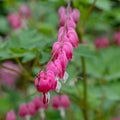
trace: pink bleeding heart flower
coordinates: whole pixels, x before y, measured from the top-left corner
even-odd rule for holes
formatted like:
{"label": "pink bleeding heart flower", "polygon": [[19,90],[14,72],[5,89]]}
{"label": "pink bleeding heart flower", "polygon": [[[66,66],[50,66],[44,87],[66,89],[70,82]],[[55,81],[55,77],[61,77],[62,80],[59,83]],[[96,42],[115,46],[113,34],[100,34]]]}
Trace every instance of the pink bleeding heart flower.
{"label": "pink bleeding heart flower", "polygon": [[58,109],[60,106],[60,100],[59,96],[54,96],[52,99],[52,106],[54,109]]}
{"label": "pink bleeding heart flower", "polygon": [[59,42],[55,42],[53,45],[52,50],[52,54],[56,59],[58,55],[58,51],[59,52],[61,47],[61,43]]}
{"label": "pink bleeding heart flower", "polygon": [[23,4],[21,5],[19,10],[21,15],[27,18],[30,18],[31,16],[31,11],[29,7],[25,4]]}
{"label": "pink bleeding heart flower", "polygon": [[6,120],[16,120],[16,116],[13,110],[12,110],[8,112],[6,116]]}
{"label": "pink bleeding heart flower", "polygon": [[70,44],[72,43],[66,42],[65,41],[62,49],[62,51],[64,51],[68,60],[72,59],[73,49],[72,45]]}
{"label": "pink bleeding heart flower", "polygon": [[58,33],[58,41],[54,43],[52,49],[52,53],[51,51],[52,56],[49,62],[46,67],[46,72],[42,72],[42,76],[41,73],[41,71],[35,80],[35,85],[37,89],[39,92],[43,92],[44,97],[43,98],[44,104],[46,101],[46,92],[47,94],[50,90],[54,90],[59,91],[61,86],[60,82],[58,80],[59,78],[63,80],[65,82],[68,77],[68,76],[67,72],[65,72],[68,62],[68,61],[72,59],[73,53],[73,48],[77,47],[79,42],[78,39],[78,37],[75,31],[75,28],[80,15],[78,10],[77,12],[76,8],[74,11],[73,9],[68,7],[67,11],[66,8],[62,7],[61,7],[58,12],[60,19],[60,26],[61,26]]}
{"label": "pink bleeding heart flower", "polygon": [[[35,85],[38,91],[41,92],[48,92],[50,90],[48,82],[48,80],[46,80],[46,73],[42,71],[38,74],[38,75],[35,80]],[[42,77],[41,78],[41,76],[42,76]]]}
{"label": "pink bleeding heart flower", "polygon": [[54,43],[52,50],[52,55],[56,56],[54,57],[57,58],[59,53],[62,51],[64,51],[66,55],[68,60],[72,59],[73,48],[71,44],[68,42],[64,42],[62,46],[61,47],[61,42],[58,42]]}
{"label": "pink bleeding heart flower", "polygon": [[58,35],[61,33],[62,34],[63,34],[64,28],[64,26],[63,26],[59,28]]}
{"label": "pink bleeding heart flower", "polygon": [[[60,27],[58,34],[58,40],[59,42],[63,42],[65,38],[66,34],[66,31],[64,31],[64,27]],[[63,35],[64,35],[64,36],[63,37]]]}
{"label": "pink bleeding heart flower", "polygon": [[24,103],[20,105],[18,113],[21,118],[24,118],[27,114],[28,116],[28,111],[27,104],[24,104]]}
{"label": "pink bleeding heart flower", "polygon": [[76,25],[74,21],[69,19],[67,25],[69,27],[71,27],[75,29],[76,27]]}
{"label": "pink bleeding heart flower", "polygon": [[48,73],[43,73],[43,70],[42,73],[43,76],[41,78],[40,74],[41,75],[41,71],[40,73],[36,78],[35,81],[35,85],[38,91],[41,92],[46,93],[50,91],[51,90],[55,89],[57,82],[55,79],[55,77],[53,73],[54,72],[48,71],[46,72]]}
{"label": "pink bleeding heart flower", "polygon": [[41,71],[39,74],[40,79],[41,78],[45,78],[46,74],[44,71]]}
{"label": "pink bleeding heart flower", "polygon": [[[68,36],[67,37],[68,29],[67,31],[63,30],[66,29],[64,27],[60,27],[58,34],[58,42],[62,43],[63,42],[70,42]],[[74,30],[73,28],[69,27],[70,28]],[[63,37],[63,35],[64,35],[64,36]]]}
{"label": "pink bleeding heart flower", "polygon": [[115,33],[114,38],[114,43],[118,45],[119,47],[120,45],[120,31],[119,31]]}
{"label": "pink bleeding heart flower", "polygon": [[70,15],[68,18],[67,23],[67,27],[70,27],[74,29],[76,28],[76,24],[75,21],[74,21],[72,16]]}
{"label": "pink bleeding heart flower", "polygon": [[47,109],[48,108],[48,104],[43,102],[43,96],[41,97],[36,96],[33,100],[34,105],[37,112],[39,109]]}
{"label": "pink bleeding heart flower", "polygon": [[36,96],[33,100],[34,106],[35,106],[35,110],[38,111],[40,107],[41,104],[40,97]]}
{"label": "pink bleeding heart flower", "polygon": [[50,82],[46,79],[41,78],[37,77],[35,80],[35,85],[38,91],[38,92],[42,92],[45,93],[51,90],[49,83]]}
{"label": "pink bleeding heart flower", "polygon": [[[65,65],[66,63],[63,63],[63,62],[67,62],[67,60],[65,61],[65,58],[64,59],[60,58],[60,56],[58,56],[58,58],[54,62],[51,61],[51,62],[49,62],[48,66],[47,66],[47,70],[51,71],[52,73],[49,74],[54,74],[55,75],[55,77],[63,78],[66,65]],[[53,87],[54,89],[53,90],[55,89],[57,83],[55,83],[54,87]],[[62,57],[62,56],[61,56]],[[63,57],[64,57],[64,56]],[[67,58],[66,58],[67,59]],[[62,60],[61,59],[62,59]]]}
{"label": "pink bleeding heart flower", "polygon": [[68,60],[66,55],[64,51],[62,52],[58,55],[58,58],[60,62],[62,67],[63,73],[63,75],[65,71],[68,63]]}
{"label": "pink bleeding heart flower", "polygon": [[52,71],[56,77],[60,76],[58,77],[63,78],[64,74],[68,61],[68,60],[64,51],[62,52],[59,54],[58,53],[58,57],[54,62],[50,61],[47,66],[47,71]]}
{"label": "pink bleeding heart flower", "polygon": [[35,106],[33,102],[29,102],[27,105],[28,113],[28,115],[34,116],[34,115],[36,111]]}
{"label": "pink bleeding heart flower", "polygon": [[63,71],[61,63],[59,59],[56,59],[54,62],[55,65],[57,69],[58,77],[60,77],[61,79]]}
{"label": "pink bleeding heart flower", "polygon": [[[48,103],[44,103],[43,100],[43,96],[41,96],[40,99],[40,109],[48,109]],[[47,99],[49,99],[48,97]]]}
{"label": "pink bleeding heart flower", "polygon": [[62,13],[60,18],[59,23],[60,26],[64,26],[67,16],[63,13]]}
{"label": "pink bleeding heart flower", "polygon": [[70,107],[70,101],[67,95],[64,94],[60,96],[60,103],[62,107],[66,109]]}
{"label": "pink bleeding heart flower", "polygon": [[58,11],[59,17],[60,17],[60,21],[59,22],[60,26],[64,26],[66,18],[67,18],[66,13],[66,9],[64,7],[60,7]]}
{"label": "pink bleeding heart flower", "polygon": [[78,9],[73,9],[72,14],[71,14],[75,22],[76,23],[77,23],[80,17],[80,13]]}
{"label": "pink bleeding heart flower", "polygon": [[58,14],[60,18],[63,13],[65,14],[66,12],[66,8],[63,6],[61,6],[58,10]]}
{"label": "pink bleeding heart flower", "polygon": [[58,73],[56,65],[55,66],[54,62],[50,61],[47,65],[47,71],[52,71],[53,72],[56,77]]}
{"label": "pink bleeding heart flower", "polygon": [[109,42],[107,38],[103,37],[99,37],[101,38],[97,38],[95,41],[96,50],[97,49],[104,48],[107,48],[109,46]]}
{"label": "pink bleeding heart flower", "polygon": [[52,71],[47,71],[47,78],[49,81],[49,85],[50,83],[51,90],[55,90],[57,84],[56,77]]}
{"label": "pink bleeding heart flower", "polygon": [[69,28],[67,34],[67,38],[68,36],[69,41],[72,45],[74,48],[78,47],[79,41],[78,37],[74,29],[73,28]]}
{"label": "pink bleeding heart flower", "polygon": [[21,16],[17,13],[10,13],[7,18],[9,23],[12,27],[14,29],[20,29],[22,26],[22,20]]}
{"label": "pink bleeding heart flower", "polygon": [[62,107],[62,108],[66,109],[70,107],[70,101],[68,96],[64,94],[60,96],[54,96],[52,100],[52,106],[54,109],[58,109]]}

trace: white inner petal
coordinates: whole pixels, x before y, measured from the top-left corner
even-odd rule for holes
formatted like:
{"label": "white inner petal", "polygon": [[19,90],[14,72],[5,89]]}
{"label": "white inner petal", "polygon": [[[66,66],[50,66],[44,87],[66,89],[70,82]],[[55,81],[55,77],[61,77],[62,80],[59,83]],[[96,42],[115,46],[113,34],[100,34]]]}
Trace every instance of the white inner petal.
{"label": "white inner petal", "polygon": [[45,114],[44,109],[41,108],[39,111],[40,113],[40,118],[43,120],[45,120]]}
{"label": "white inner petal", "polygon": [[26,118],[26,120],[30,120],[30,115],[27,115]]}
{"label": "white inner petal", "polygon": [[69,76],[69,75],[66,71],[63,78],[63,80],[64,84],[67,80]]}
{"label": "white inner petal", "polygon": [[50,98],[50,93],[49,92],[45,94],[46,98],[48,101],[49,104]]}
{"label": "white inner petal", "polygon": [[58,81],[57,80],[56,92],[60,92],[61,86],[62,86],[60,82]]}
{"label": "white inner petal", "polygon": [[62,107],[60,107],[59,110],[60,110],[60,114],[63,119],[65,118],[65,109]]}

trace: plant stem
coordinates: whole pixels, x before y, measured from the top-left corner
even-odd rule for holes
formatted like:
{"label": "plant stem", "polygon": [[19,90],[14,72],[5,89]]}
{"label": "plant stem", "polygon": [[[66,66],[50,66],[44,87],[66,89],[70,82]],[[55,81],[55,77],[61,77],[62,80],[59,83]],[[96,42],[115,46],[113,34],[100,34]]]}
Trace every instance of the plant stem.
{"label": "plant stem", "polygon": [[90,14],[92,11],[94,7],[97,0],[94,0],[92,4],[89,8],[87,13],[84,18],[81,28],[82,28],[82,34],[84,34],[84,32],[85,26],[89,16],[90,16]]}
{"label": "plant stem", "polygon": [[0,68],[3,68],[17,73],[18,74],[20,74],[20,72],[12,68],[2,65],[0,65]]}
{"label": "plant stem", "polygon": [[29,81],[34,82],[34,80],[27,70],[26,69],[22,64],[18,58],[15,59],[19,66],[22,68],[23,72],[22,74],[27,77]]}
{"label": "plant stem", "polygon": [[[88,112],[87,97],[87,82],[86,67],[85,58],[83,55],[81,58],[82,67],[83,79],[83,90],[84,88],[83,93],[83,106],[84,104],[83,110],[84,120],[88,120]],[[92,11],[97,0],[94,0],[92,4],[89,8],[87,13],[84,19],[81,27],[80,32],[78,32],[79,37],[81,44],[83,41],[83,39],[82,38],[84,34],[85,26],[89,16]]]}
{"label": "plant stem", "polygon": [[84,99],[83,97],[84,105],[83,110],[84,116],[84,120],[88,120],[88,112],[87,99],[87,81],[86,70],[85,59],[82,55],[81,59],[82,65],[83,79],[83,83],[84,93],[83,91]]}

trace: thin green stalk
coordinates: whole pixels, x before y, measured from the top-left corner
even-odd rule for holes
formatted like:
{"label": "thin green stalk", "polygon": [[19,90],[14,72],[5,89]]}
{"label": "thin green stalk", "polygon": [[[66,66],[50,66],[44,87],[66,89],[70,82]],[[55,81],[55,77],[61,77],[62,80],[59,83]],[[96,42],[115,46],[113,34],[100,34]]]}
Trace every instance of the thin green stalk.
{"label": "thin green stalk", "polygon": [[22,68],[23,72],[22,74],[27,77],[29,81],[34,82],[34,79],[33,78],[26,69],[22,64],[18,58],[15,59],[19,66]]}
{"label": "thin green stalk", "polygon": [[88,111],[87,98],[87,80],[86,69],[85,58],[83,57],[81,57],[82,66],[83,78],[83,83],[84,93],[83,91],[84,99],[83,97],[84,105],[83,109],[84,119],[87,120],[88,120]]}
{"label": "thin green stalk", "polygon": [[16,74],[21,74],[26,77],[28,77],[26,78],[32,82],[33,82],[33,79],[30,75],[28,76],[29,75],[24,72],[22,72],[22,73],[12,68],[6,67],[8,66],[0,65],[0,68],[2,68],[18,73]]}
{"label": "thin green stalk", "polygon": [[[88,101],[87,94],[87,82],[86,67],[86,63],[85,58],[83,55],[81,58],[82,67],[83,79],[83,88],[84,88],[83,92],[84,90],[83,95],[83,106],[84,104],[83,110],[84,120],[88,120],[89,119],[88,116],[88,106],[87,102],[88,104],[87,99]],[[90,14],[92,11],[97,0],[94,0],[92,5],[90,6],[86,15],[84,19],[81,27],[80,32],[78,32],[80,41],[82,44],[83,40],[82,38],[83,36],[85,31],[84,31],[86,23]]]}
{"label": "thin green stalk", "polygon": [[17,73],[18,74],[20,74],[20,72],[12,68],[2,65],[0,65],[0,68],[3,68]]}
{"label": "thin green stalk", "polygon": [[82,34],[83,36],[84,32],[85,26],[88,19],[94,7],[97,0],[94,0],[92,4],[89,8],[88,11],[85,16],[81,27],[80,31]]}

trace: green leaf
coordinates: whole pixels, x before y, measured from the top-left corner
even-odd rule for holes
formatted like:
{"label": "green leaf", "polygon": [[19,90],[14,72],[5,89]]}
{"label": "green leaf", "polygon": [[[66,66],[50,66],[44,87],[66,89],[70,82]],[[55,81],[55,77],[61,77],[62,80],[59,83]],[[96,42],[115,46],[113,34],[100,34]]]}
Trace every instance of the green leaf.
{"label": "green leaf", "polygon": [[[97,0],[95,6],[101,9],[106,11],[111,10],[111,5],[112,5],[110,1],[108,0]],[[92,4],[93,2],[93,0],[88,0],[88,2]]]}
{"label": "green leaf", "polygon": [[79,45],[79,47],[74,50],[74,54],[75,56],[79,56],[79,57],[83,56],[87,58],[94,58],[95,56],[93,49],[92,51],[91,48],[87,45]]}
{"label": "green leaf", "polygon": [[7,20],[7,18],[0,16],[0,32],[6,34],[9,30],[9,26]]}

